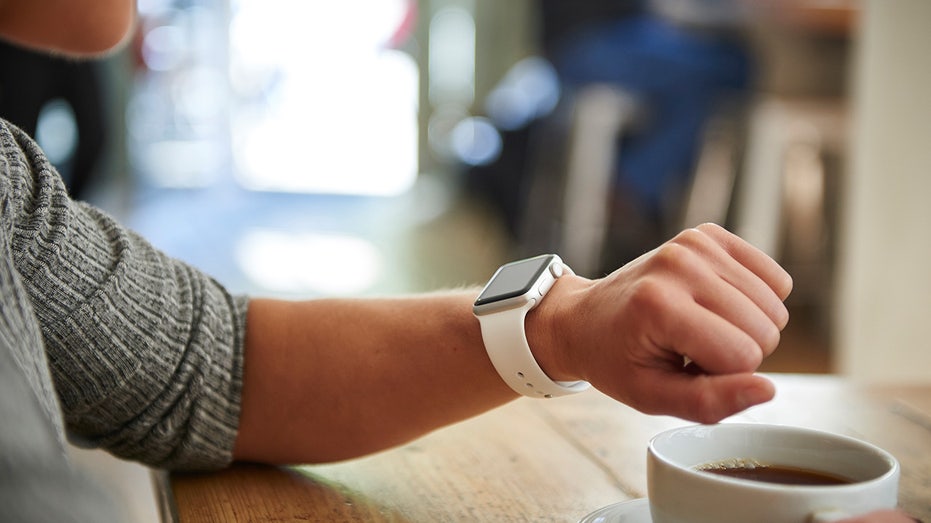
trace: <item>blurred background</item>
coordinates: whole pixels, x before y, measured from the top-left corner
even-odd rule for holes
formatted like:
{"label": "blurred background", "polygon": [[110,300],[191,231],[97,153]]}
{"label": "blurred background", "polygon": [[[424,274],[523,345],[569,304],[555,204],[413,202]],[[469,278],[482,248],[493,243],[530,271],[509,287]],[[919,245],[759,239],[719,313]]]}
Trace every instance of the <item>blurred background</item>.
{"label": "blurred background", "polygon": [[[138,0],[139,28],[128,48],[97,63],[74,63],[3,46],[0,114],[32,132],[65,176],[74,195],[104,208],[169,253],[202,268],[235,292],[292,297],[402,293],[484,283],[498,265],[520,256],[556,251],[580,274],[598,278],[686,228],[710,220],[730,228],[779,260],[795,278],[790,321],[779,350],[764,365],[766,371],[838,373],[869,382],[931,381],[930,339],[931,189],[931,60],[931,4],[923,0],[637,0],[358,0],[338,2],[278,0]],[[138,492],[141,522],[151,514],[151,492]],[[113,474],[133,474],[147,482],[144,469]]]}

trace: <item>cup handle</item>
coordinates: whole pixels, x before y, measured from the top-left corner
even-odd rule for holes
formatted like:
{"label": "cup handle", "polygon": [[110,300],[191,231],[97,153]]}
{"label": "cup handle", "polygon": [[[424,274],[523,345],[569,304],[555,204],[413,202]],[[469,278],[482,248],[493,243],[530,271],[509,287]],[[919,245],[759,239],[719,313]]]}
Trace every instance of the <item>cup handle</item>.
{"label": "cup handle", "polygon": [[812,513],[809,517],[808,523],[827,523],[837,521],[851,516],[850,514],[842,510],[834,508],[829,509],[822,509]]}

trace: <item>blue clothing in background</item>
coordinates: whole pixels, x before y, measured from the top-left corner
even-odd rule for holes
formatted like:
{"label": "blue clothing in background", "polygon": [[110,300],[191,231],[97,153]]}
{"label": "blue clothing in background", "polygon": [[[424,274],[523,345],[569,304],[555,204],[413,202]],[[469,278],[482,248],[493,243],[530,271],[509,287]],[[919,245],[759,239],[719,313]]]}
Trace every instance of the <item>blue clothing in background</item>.
{"label": "blue clothing in background", "polygon": [[670,189],[674,191],[687,183],[692,172],[703,127],[724,97],[748,89],[752,76],[752,60],[744,45],[727,34],[688,30],[654,15],[645,13],[603,22],[593,22],[585,29],[566,36],[554,49],[551,58],[565,89],[570,91],[596,83],[613,85],[638,99],[646,114],[646,122],[636,130],[623,136],[622,151],[618,156],[617,175],[618,190],[627,191],[626,197],[635,201],[648,212],[657,212],[662,208],[664,196]]}

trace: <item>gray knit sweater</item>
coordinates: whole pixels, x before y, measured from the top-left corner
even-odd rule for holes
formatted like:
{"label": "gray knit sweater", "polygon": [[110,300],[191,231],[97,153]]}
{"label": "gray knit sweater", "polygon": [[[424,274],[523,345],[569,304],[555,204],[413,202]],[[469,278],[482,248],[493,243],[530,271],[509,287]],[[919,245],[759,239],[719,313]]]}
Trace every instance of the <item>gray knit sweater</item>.
{"label": "gray knit sweater", "polygon": [[88,205],[70,200],[60,177],[34,142],[13,126],[0,119],[0,375],[0,505],[10,501],[16,481],[64,460],[64,433],[120,456],[161,468],[216,468],[229,463],[238,422],[247,298],[230,296],[219,284],[193,268],[162,253],[100,211]]}

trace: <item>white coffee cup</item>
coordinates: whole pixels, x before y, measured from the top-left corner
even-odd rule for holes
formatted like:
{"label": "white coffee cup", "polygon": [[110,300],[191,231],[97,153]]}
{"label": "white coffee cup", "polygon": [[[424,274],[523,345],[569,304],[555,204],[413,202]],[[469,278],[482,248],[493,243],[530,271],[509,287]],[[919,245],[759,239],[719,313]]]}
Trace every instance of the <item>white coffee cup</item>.
{"label": "white coffee cup", "polygon": [[[797,427],[762,424],[723,423],[715,425],[695,425],[669,430],[654,437],[649,443],[647,466],[649,504],[653,523],[802,523],[830,521],[875,510],[896,507],[900,466],[890,453],[869,443],[845,436]],[[728,477],[699,470],[699,467],[730,462],[734,460],[816,471],[848,479],[850,483],[824,486],[778,484]]]}

